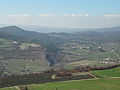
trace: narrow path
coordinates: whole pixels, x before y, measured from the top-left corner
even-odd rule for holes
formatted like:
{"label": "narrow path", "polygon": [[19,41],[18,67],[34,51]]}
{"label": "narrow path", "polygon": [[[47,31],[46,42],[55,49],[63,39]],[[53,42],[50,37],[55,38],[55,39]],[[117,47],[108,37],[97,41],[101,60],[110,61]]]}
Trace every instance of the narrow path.
{"label": "narrow path", "polygon": [[79,81],[91,80],[96,80],[101,78],[93,78],[91,79],[87,79],[75,80],[63,81],[58,81],[61,82],[68,82]]}
{"label": "narrow path", "polygon": [[89,72],[88,71],[88,75],[89,75],[97,79],[99,77],[97,77]]}

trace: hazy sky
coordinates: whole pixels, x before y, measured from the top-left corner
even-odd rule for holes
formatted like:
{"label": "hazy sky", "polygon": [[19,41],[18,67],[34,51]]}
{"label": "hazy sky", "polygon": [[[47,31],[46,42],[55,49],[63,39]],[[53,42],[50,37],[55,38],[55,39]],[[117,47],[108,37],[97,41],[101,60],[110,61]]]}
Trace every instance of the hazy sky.
{"label": "hazy sky", "polygon": [[101,27],[116,26],[120,25],[120,0],[0,0],[0,24],[23,25],[28,25],[47,26],[54,26],[73,27],[82,28],[97,27]]}

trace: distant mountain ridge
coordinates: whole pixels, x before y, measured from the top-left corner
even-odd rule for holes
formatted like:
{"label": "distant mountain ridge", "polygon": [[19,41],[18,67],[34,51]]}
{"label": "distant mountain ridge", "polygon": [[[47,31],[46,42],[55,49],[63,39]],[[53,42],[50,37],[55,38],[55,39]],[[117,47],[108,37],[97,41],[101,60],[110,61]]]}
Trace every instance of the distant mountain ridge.
{"label": "distant mountain ridge", "polygon": [[[99,28],[70,28],[60,27],[56,27],[42,26],[34,26],[20,25],[16,25],[19,27],[25,30],[29,31],[33,31],[43,33],[53,33],[51,32],[60,33],[70,33],[77,32],[90,31],[104,32],[109,31],[120,31],[120,26],[109,27]],[[5,27],[9,27],[9,25],[0,25],[1,29],[3,27],[4,28]]]}
{"label": "distant mountain ridge", "polygon": [[[70,40],[70,38],[73,39],[71,38],[77,39],[78,36],[79,36],[78,40],[79,39],[84,37],[85,38],[90,38],[94,40],[94,39],[98,40],[97,39],[102,41],[106,41],[103,39],[107,38],[108,41],[111,38],[115,40],[119,40],[118,37],[120,36],[120,26],[108,28],[99,29],[95,29],[90,31],[90,29],[87,31],[82,31],[70,33],[54,33],[56,32],[52,33],[42,33],[33,31],[29,31],[19,28],[21,27],[13,26],[8,26],[6,27],[0,28],[0,34],[1,38],[3,36],[5,38],[9,38],[7,39],[11,38],[15,40],[26,42],[26,41],[31,42],[31,41],[35,43],[35,42],[38,43],[38,42],[42,44],[50,46],[54,43],[55,46],[61,43],[63,43],[67,40]],[[116,36],[117,38],[115,38]]]}
{"label": "distant mountain ridge", "polygon": [[70,28],[58,27],[54,27],[40,26],[21,26],[19,27],[23,28],[27,30],[39,32],[44,33],[53,33],[51,32],[61,33],[65,32],[66,33],[78,32],[89,31],[95,31],[100,32],[111,31],[115,30],[116,31],[120,30],[120,26],[109,27],[99,28]]}

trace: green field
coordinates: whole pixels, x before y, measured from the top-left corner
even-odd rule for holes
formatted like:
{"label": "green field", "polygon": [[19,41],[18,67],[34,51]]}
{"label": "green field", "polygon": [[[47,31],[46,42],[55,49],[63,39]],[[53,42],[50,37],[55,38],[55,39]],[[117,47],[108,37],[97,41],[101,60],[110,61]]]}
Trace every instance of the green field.
{"label": "green field", "polygon": [[91,71],[92,73],[98,76],[105,77],[120,77],[120,67],[118,67],[116,68],[104,70],[101,70]]}
{"label": "green field", "polygon": [[[90,80],[76,81],[63,82],[59,82],[55,83],[54,81],[54,83],[40,84],[36,85],[38,84],[32,85],[28,85],[28,90],[120,90],[120,79],[112,79],[108,78],[106,79],[102,79]],[[1,90],[16,90],[16,87],[13,88],[15,89],[11,88],[13,89],[8,88],[4,89],[0,89]]]}

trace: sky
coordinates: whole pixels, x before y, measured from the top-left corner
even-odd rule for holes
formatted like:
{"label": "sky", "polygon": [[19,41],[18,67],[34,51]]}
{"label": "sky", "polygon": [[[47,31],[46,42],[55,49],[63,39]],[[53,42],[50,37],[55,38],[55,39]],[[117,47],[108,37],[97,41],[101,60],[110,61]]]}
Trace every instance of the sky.
{"label": "sky", "polygon": [[17,25],[23,25],[42,26],[61,27],[82,28],[94,28],[114,26],[119,26],[120,24],[120,0],[0,0],[0,24]]}

